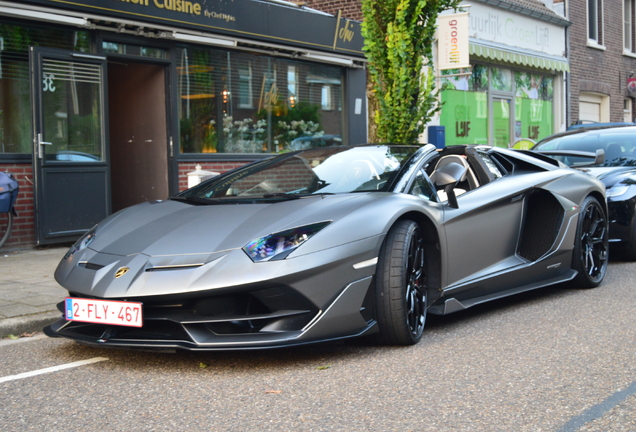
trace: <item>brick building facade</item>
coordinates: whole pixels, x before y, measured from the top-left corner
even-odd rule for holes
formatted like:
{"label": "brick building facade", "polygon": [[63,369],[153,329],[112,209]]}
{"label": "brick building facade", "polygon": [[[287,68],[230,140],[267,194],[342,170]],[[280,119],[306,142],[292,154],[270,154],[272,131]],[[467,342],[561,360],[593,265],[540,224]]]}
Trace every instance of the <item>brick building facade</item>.
{"label": "brick building facade", "polygon": [[634,41],[634,1],[584,0],[568,0],[566,4],[566,13],[572,24],[568,29],[570,70],[569,81],[569,124],[579,121],[600,121],[604,122],[633,121],[634,115],[633,107],[634,95],[628,89],[628,79],[636,74],[636,49]]}
{"label": "brick building facade", "polygon": [[343,18],[359,21],[363,20],[361,8],[361,0],[308,0],[303,3],[311,8],[323,11],[337,16],[339,12]]}
{"label": "brick building facade", "polygon": [[104,10],[101,0],[78,0],[71,3],[52,0],[5,1],[0,12],[0,171],[12,172],[20,186],[12,234],[3,249],[71,242],[108,215],[137,203],[167,198],[188,187],[188,174],[198,166],[219,173],[295,148],[294,139],[336,137],[342,142],[354,144],[366,141],[365,71],[359,23],[290,3],[234,0],[229,5],[193,0],[189,10],[170,10],[150,1],[119,2]]}

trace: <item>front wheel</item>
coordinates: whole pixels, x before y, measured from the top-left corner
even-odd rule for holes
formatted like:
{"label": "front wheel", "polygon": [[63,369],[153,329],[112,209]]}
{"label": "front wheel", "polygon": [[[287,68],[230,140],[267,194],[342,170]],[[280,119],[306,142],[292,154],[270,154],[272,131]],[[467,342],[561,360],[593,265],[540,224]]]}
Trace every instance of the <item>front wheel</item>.
{"label": "front wheel", "polygon": [[381,249],[376,272],[376,316],[379,327],[379,342],[392,345],[412,345],[418,342],[422,335],[426,319],[427,309],[427,278],[425,265],[424,244],[419,225],[412,221],[407,220],[399,222],[391,228]]}
{"label": "front wheel", "polygon": [[608,221],[603,208],[596,198],[590,196],[586,198],[581,208],[577,229],[572,261],[572,268],[579,272],[572,282],[573,287],[580,288],[593,288],[598,286],[605,277],[608,263]]}

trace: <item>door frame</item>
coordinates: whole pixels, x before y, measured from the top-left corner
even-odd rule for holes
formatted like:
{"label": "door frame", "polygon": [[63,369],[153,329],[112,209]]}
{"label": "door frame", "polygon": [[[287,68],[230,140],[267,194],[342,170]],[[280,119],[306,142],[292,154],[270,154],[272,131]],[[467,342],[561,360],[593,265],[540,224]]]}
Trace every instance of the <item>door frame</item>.
{"label": "door frame", "polygon": [[[96,35],[95,40],[98,55],[105,57],[107,62],[112,61],[147,63],[165,66],[166,135],[167,139],[166,148],[168,172],[168,189],[170,197],[178,192],[179,178],[178,161],[177,157],[178,153],[178,134],[176,95],[175,91],[177,80],[173,46],[164,40],[160,42],[151,39],[130,35],[99,31]],[[103,42],[112,42],[164,49],[168,54],[168,58],[159,58],[104,52]]]}
{"label": "door frame", "polygon": [[[29,50],[29,56],[33,121],[33,150],[32,154],[34,182],[34,207],[35,241],[36,245],[60,243],[74,241],[98,222],[111,213],[109,147],[107,106],[106,58],[102,56],[69,50],[31,46]],[[100,85],[101,99],[101,122],[102,160],[93,162],[82,162],[46,161],[42,152],[40,142],[41,134],[44,130],[43,97],[43,62],[45,58],[66,61],[82,62],[99,66],[102,80]],[[50,225],[52,218],[51,205],[61,206],[65,204],[60,202],[50,202],[50,197],[46,190],[48,175],[61,175],[66,174],[102,176],[104,189],[96,191],[98,197],[103,193],[104,200],[97,209],[90,208],[95,213],[82,222],[83,226],[74,226],[69,229],[52,231]]]}

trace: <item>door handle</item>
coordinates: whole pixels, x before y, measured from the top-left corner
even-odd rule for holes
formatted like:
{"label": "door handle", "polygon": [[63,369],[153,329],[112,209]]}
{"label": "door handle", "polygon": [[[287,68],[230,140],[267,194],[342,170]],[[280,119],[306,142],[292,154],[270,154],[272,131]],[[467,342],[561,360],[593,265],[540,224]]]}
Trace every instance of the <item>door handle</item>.
{"label": "door handle", "polygon": [[38,132],[37,136],[38,142],[38,155],[39,159],[43,159],[44,155],[44,145],[52,145],[52,142],[46,142],[42,140],[42,134]]}

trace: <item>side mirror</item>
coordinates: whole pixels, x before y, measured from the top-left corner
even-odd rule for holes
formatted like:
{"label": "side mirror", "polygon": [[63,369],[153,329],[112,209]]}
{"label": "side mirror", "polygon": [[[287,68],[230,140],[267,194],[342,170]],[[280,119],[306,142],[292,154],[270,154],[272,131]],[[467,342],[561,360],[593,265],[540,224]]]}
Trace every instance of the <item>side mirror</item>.
{"label": "side mirror", "polygon": [[430,178],[436,188],[443,188],[448,197],[449,205],[454,208],[458,208],[458,205],[456,195],[454,191],[455,186],[466,177],[467,168],[459,163],[451,162],[438,168],[432,173]]}
{"label": "side mirror", "polygon": [[603,149],[597,149],[595,155],[594,165],[596,165],[603,164],[605,161],[605,153]]}

